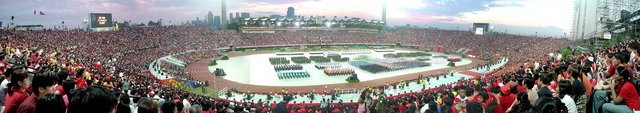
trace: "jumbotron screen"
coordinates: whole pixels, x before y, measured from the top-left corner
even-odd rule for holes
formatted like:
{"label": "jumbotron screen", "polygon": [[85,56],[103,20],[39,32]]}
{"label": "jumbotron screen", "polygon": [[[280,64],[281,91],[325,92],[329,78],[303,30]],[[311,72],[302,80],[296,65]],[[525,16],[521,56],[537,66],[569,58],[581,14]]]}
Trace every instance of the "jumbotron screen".
{"label": "jumbotron screen", "polygon": [[477,27],[475,30],[475,35],[484,35],[484,28],[480,27]]}
{"label": "jumbotron screen", "polygon": [[90,20],[92,29],[93,28],[102,27],[113,27],[112,17],[111,13],[91,13],[90,16],[91,20]]}
{"label": "jumbotron screen", "polygon": [[483,35],[489,32],[489,23],[473,23],[473,29],[472,29],[475,35]]}

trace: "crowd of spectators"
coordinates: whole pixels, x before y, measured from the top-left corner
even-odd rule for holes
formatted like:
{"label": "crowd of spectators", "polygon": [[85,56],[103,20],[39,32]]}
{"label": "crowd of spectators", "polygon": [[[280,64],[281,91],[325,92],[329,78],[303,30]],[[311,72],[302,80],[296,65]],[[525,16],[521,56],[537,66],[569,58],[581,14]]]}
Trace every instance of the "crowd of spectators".
{"label": "crowd of spectators", "polygon": [[[516,112],[600,112],[634,111],[639,108],[636,84],[631,82],[636,74],[638,42],[628,42],[622,45],[592,53],[577,55],[568,60],[560,60],[546,57],[547,53],[557,52],[558,48],[570,45],[571,41],[566,40],[504,34],[496,34],[480,36],[463,31],[424,29],[403,29],[381,33],[372,33],[328,31],[280,32],[272,34],[242,34],[232,31],[210,31],[204,27],[180,26],[164,27],[135,28],[112,32],[52,31],[22,31],[0,30],[2,48],[0,66],[4,80],[1,87],[6,98],[2,102],[7,113],[22,112],[65,112],[74,113],[97,112],[125,112],[130,111],[149,113],[198,112],[224,112],[228,111],[243,112],[271,112],[282,111],[303,113],[310,112],[384,112],[388,113],[439,112]],[[337,96],[334,92],[315,93],[311,92],[284,93],[247,92],[248,97],[253,94],[278,95],[284,94],[282,104],[267,100],[254,102],[244,102],[193,94],[162,83],[145,72],[150,64],[161,57],[172,55],[188,64],[204,58],[218,57],[219,53],[216,49],[231,45],[253,46],[303,44],[328,44],[332,43],[377,43],[414,45],[433,51],[442,46],[448,52],[462,47],[472,49],[471,54],[487,60],[496,56],[509,58],[508,66],[492,76],[462,80],[432,88],[426,88],[420,92],[408,92],[398,95],[385,95],[379,90],[407,86],[414,82],[423,84],[447,76],[446,72],[437,75],[423,76],[411,80],[401,81],[390,81],[388,85],[368,87],[360,97],[360,101],[348,104],[337,100],[328,99],[317,105],[304,105],[305,102],[295,103],[288,103],[292,95],[307,96],[315,94]],[[161,68],[174,71],[175,76],[188,76],[181,67],[161,66]],[[238,90],[230,90],[230,92],[245,92]],[[539,64],[539,66],[531,66],[526,64]],[[193,53],[187,52],[191,50],[198,51]],[[613,103],[606,103],[613,99]]]}

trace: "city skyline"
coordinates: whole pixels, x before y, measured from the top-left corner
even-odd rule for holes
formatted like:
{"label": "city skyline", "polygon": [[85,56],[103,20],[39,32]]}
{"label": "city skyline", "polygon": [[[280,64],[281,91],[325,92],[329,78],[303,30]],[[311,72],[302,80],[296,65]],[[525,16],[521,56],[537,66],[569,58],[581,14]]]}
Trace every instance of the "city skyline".
{"label": "city skyline", "polygon": [[[472,23],[491,23],[494,27],[493,31],[500,32],[506,32],[514,34],[533,34],[558,36],[564,33],[570,34],[571,29],[574,0],[549,1],[545,0],[530,0],[524,1],[512,0],[404,0],[402,1],[387,1],[387,25],[393,26],[398,25],[403,26],[407,24],[423,27],[432,27],[448,29],[468,30]],[[59,25],[61,21],[66,21],[65,25],[72,27],[81,26],[83,19],[87,18],[87,14],[91,12],[106,13],[112,13],[115,20],[119,22],[130,20],[134,23],[145,23],[151,20],[161,19],[174,22],[165,24],[178,24],[182,22],[193,20],[197,17],[203,18],[211,10],[215,16],[221,16],[221,0],[188,0],[184,1],[168,0],[123,0],[119,1],[99,0],[62,0],[58,1],[48,0],[27,0],[23,1],[6,1],[0,9],[4,11],[0,15],[0,19],[4,24],[9,23],[10,16],[16,16],[16,24],[42,24],[49,27]],[[248,12],[253,17],[268,17],[272,15],[286,15],[287,7],[295,7],[295,15],[312,16],[343,17],[345,16],[381,20],[383,0],[280,0],[276,1],[270,0],[227,0],[227,13],[236,12]],[[46,15],[40,16],[31,14],[33,10],[45,11]]]}

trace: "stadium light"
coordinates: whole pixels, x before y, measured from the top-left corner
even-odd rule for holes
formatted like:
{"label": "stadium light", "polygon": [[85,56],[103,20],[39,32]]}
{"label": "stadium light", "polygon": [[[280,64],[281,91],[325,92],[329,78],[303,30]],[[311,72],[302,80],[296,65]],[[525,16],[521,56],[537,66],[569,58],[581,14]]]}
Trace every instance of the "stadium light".
{"label": "stadium light", "polygon": [[298,27],[300,26],[300,22],[295,22],[295,26]]}
{"label": "stadium light", "polygon": [[325,22],[327,28],[331,27],[331,23],[329,22]]}
{"label": "stadium light", "polygon": [[279,28],[281,26],[281,22],[277,22],[276,24]]}

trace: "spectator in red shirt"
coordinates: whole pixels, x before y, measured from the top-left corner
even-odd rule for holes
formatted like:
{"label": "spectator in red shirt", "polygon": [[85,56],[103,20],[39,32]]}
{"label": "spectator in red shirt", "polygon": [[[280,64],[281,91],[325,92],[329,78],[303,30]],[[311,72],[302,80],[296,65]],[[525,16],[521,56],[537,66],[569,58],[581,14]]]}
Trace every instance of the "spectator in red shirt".
{"label": "spectator in red shirt", "polygon": [[202,113],[211,113],[210,109],[211,107],[211,102],[207,100],[206,100],[201,104],[203,104],[202,107]]}
{"label": "spectator in red shirt", "polygon": [[305,108],[306,107],[301,107],[300,109],[300,113],[306,113],[307,112]]}
{"label": "spectator in red shirt", "polygon": [[64,81],[66,81],[68,77],[69,74],[70,76],[70,73],[69,72],[65,70],[62,70],[57,73],[57,75],[58,77],[56,89],[58,93],[58,94],[62,95],[66,95],[66,91],[64,90],[63,85]]}
{"label": "spectator in red shirt", "polygon": [[510,90],[511,90],[511,88],[507,86],[503,86],[502,88],[501,86],[501,96],[499,97],[500,99],[500,103],[499,103],[500,105],[503,109],[508,108],[510,108],[514,101],[515,101],[516,95],[512,94]]}
{"label": "spectator in red shirt", "polygon": [[57,83],[55,82],[58,80],[57,76],[53,73],[51,72],[45,71],[39,73],[33,77],[32,90],[33,92],[31,96],[30,96],[22,102],[18,108],[17,112],[22,113],[35,113],[36,108],[37,100],[47,94],[54,94],[56,90]]}
{"label": "spectator in red shirt", "polygon": [[78,89],[82,88],[86,88],[88,87],[88,83],[87,85],[86,81],[83,76],[84,73],[84,69],[79,69],[78,73],[76,73],[76,77],[74,81],[75,81]]}
{"label": "spectator in red shirt", "polygon": [[637,90],[634,86],[630,81],[630,74],[625,67],[621,66],[616,67],[616,72],[613,76],[615,80],[611,81],[610,87],[614,87],[616,88],[611,88],[612,93],[611,94],[613,98],[612,98],[614,103],[607,103],[602,106],[602,111],[605,113],[616,113],[620,112],[622,113],[633,112],[633,110],[640,110],[640,101]]}
{"label": "spectator in red shirt", "polygon": [[63,97],[58,94],[47,94],[38,99],[36,106],[36,113],[64,113],[66,112],[66,108],[64,105]]}
{"label": "spectator in red shirt", "polygon": [[67,109],[67,113],[111,113],[115,110],[117,103],[117,99],[114,94],[110,92],[105,88],[92,86],[87,88],[82,89],[78,89],[76,92],[71,95],[70,94],[70,99],[69,108]]}
{"label": "spectator in red shirt", "polygon": [[21,66],[17,67],[14,67],[18,69],[16,70],[15,70],[11,76],[12,76],[11,82],[8,85],[7,91],[7,95],[5,96],[6,100],[5,105],[5,109],[4,113],[16,113],[18,109],[18,108],[23,101],[29,97],[27,90],[30,86],[30,80],[29,80],[27,71]]}

